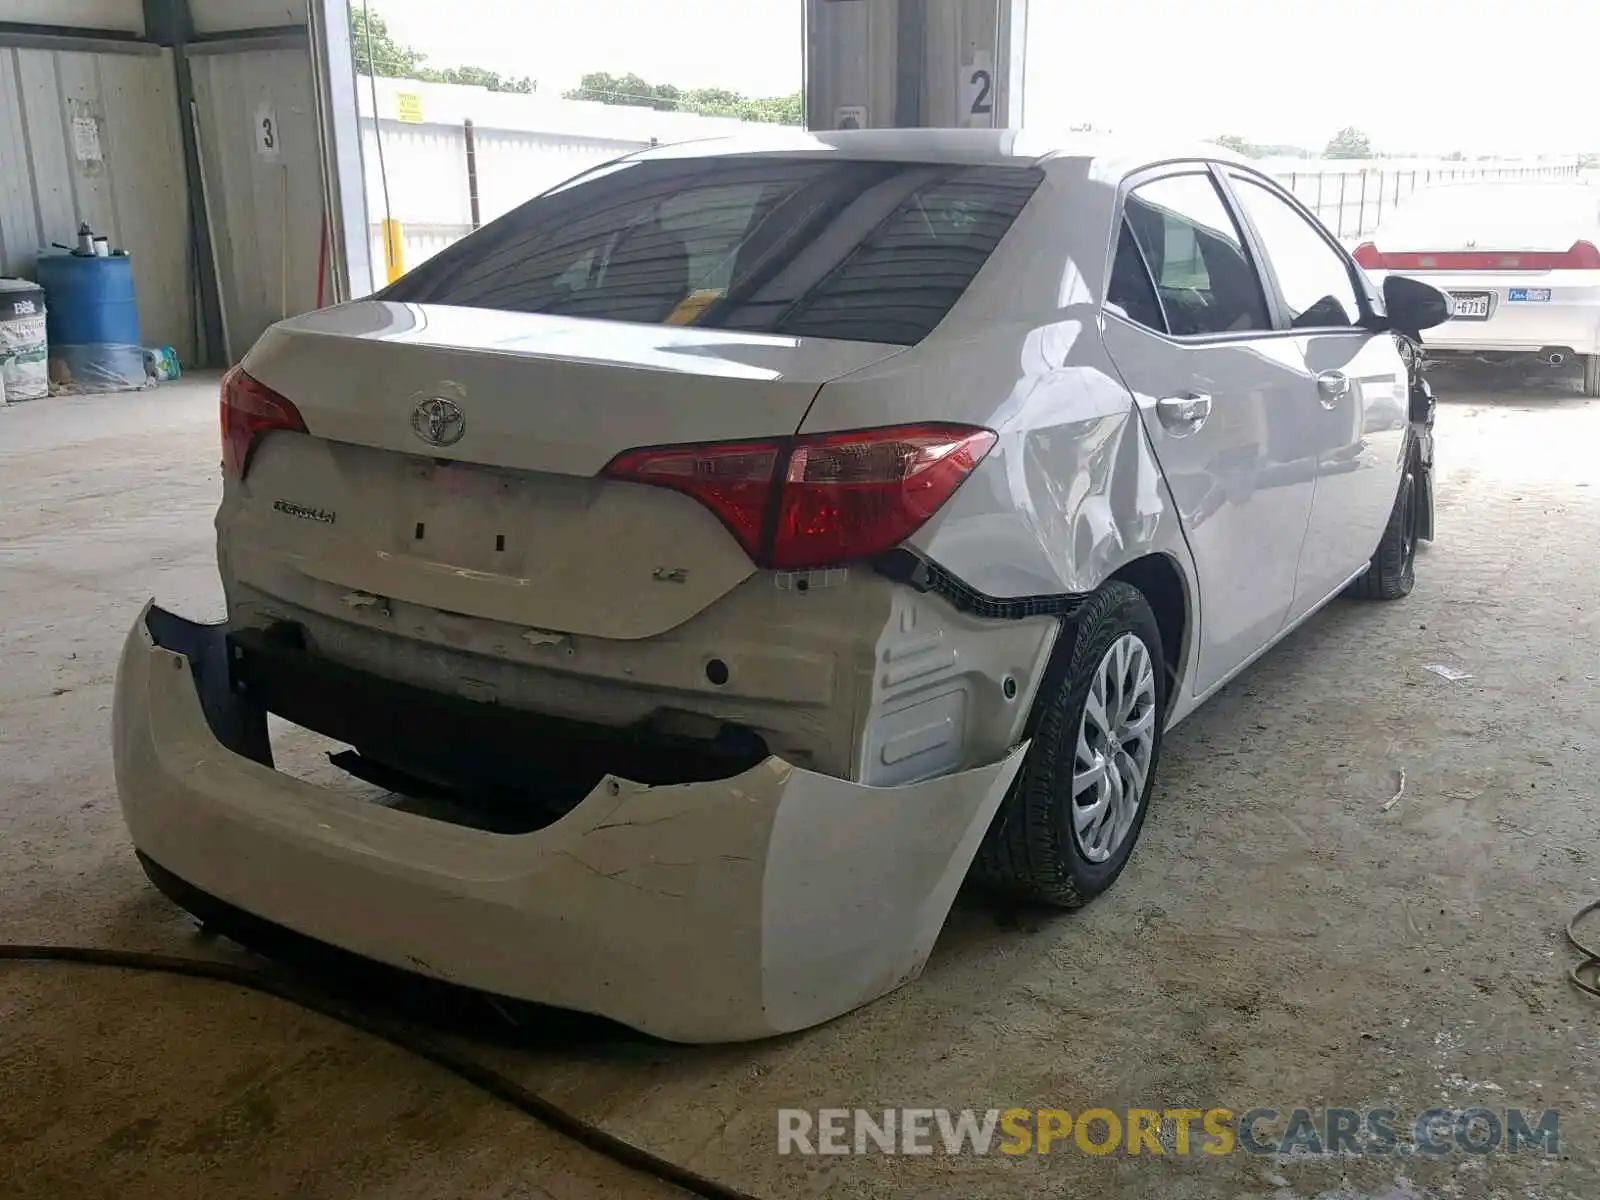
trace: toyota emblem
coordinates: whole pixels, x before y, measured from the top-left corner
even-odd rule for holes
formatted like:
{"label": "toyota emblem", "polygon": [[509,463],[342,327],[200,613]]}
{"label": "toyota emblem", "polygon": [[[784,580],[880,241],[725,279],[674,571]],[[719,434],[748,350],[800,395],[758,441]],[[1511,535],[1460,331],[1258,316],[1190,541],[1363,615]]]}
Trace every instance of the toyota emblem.
{"label": "toyota emblem", "polygon": [[437,447],[450,446],[460,441],[465,431],[465,417],[455,403],[443,397],[433,397],[418,403],[412,413],[411,422],[413,430],[422,441]]}

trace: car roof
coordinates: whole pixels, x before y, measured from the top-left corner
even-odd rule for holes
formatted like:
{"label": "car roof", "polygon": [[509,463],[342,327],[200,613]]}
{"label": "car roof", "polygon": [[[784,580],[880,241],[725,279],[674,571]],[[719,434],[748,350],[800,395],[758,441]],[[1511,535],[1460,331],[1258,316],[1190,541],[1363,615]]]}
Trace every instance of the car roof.
{"label": "car roof", "polygon": [[1167,138],[1097,133],[1063,133],[1034,129],[889,129],[806,131],[791,127],[775,127],[770,131],[683,142],[639,152],[637,160],[766,155],[814,157],[839,156],[856,160],[926,162],[981,165],[1039,165],[1058,160],[1092,160],[1106,172],[1135,170],[1144,165],[1172,160],[1205,159],[1245,164],[1249,161],[1220,145]]}

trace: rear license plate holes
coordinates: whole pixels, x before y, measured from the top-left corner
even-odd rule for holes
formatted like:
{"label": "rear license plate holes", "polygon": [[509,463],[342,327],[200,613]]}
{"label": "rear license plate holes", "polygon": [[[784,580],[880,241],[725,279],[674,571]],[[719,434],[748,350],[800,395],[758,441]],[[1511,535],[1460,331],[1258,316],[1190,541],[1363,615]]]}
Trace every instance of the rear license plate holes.
{"label": "rear license plate holes", "polygon": [[523,548],[520,538],[506,538],[516,524],[511,511],[511,487],[497,472],[470,465],[433,463],[422,469],[396,524],[405,538],[404,551],[467,570],[491,572],[513,568]]}
{"label": "rear license plate holes", "polygon": [[1490,294],[1486,292],[1450,292],[1453,302],[1453,319],[1483,320],[1488,318],[1490,307]]}

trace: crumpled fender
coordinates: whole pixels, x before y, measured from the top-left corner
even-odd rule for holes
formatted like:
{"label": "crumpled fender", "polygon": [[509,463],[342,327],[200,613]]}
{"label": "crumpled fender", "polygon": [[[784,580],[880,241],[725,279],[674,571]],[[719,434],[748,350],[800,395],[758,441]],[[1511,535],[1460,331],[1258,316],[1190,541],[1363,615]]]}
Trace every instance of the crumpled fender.
{"label": "crumpled fender", "polygon": [[1119,379],[1097,365],[1086,364],[1043,371],[1022,381],[1006,409],[995,447],[941,512],[911,540],[914,548],[968,585],[992,599],[1087,593],[1127,563],[1150,554],[1167,553],[1186,563],[1188,555],[1175,507],[1136,406]]}

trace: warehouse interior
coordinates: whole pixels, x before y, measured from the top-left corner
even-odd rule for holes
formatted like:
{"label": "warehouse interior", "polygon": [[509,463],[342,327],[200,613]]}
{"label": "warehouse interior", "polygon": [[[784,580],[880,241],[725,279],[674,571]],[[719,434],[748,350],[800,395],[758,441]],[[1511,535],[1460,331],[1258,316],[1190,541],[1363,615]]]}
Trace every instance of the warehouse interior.
{"label": "warehouse interior", "polygon": [[[1274,1200],[1581,1199],[1600,1194],[1593,1060],[1600,1042],[1594,998],[1571,986],[1566,921],[1600,891],[1600,620],[1590,548],[1600,537],[1600,407],[1569,373],[1441,375],[1438,541],[1423,553],[1416,594],[1384,610],[1334,603],[1182,725],[1164,747],[1162,792],[1132,870],[1113,892],[1077,914],[1037,914],[962,893],[919,980],[825,1026],[765,1041],[708,1047],[668,1044],[571,1012],[526,1013],[288,946],[284,967],[202,929],[150,887],[127,842],[110,758],[113,684],[126,631],[149,598],[196,620],[222,616],[215,552],[218,380],[275,321],[359,297],[555,179],[636,145],[714,135],[723,125],[656,112],[625,127],[576,109],[551,179],[524,174],[499,197],[461,173],[459,211],[408,210],[406,167],[377,171],[374,129],[408,135],[407,105],[424,104],[451,127],[424,131],[454,159],[539,135],[505,106],[507,134],[475,133],[451,88],[360,82],[349,0],[0,0],[0,277],[40,278],[40,255],[104,237],[81,257],[125,269],[136,363],[52,376],[53,394],[0,405],[0,942],[163,955],[218,964],[215,979],[0,953],[0,1197],[464,1197],[887,1196],[1270,1197]],[[1242,1153],[1205,1160],[1171,1154],[779,1155],[774,1135],[782,1110],[867,1109],[1419,1109],[1432,1105],[1561,1113],[1560,1153],[1402,1160]],[[1026,74],[1043,68],[1027,35],[1030,0],[793,0],[803,7],[807,127],[1020,125]],[[1358,198],[1326,197],[1356,228],[1425,169],[1406,167]],[[148,371],[162,383],[108,392],[94,385],[99,371]],[[272,972],[297,1001],[228,982],[227,971]],[[309,777],[330,773],[322,744],[308,738],[289,752]]]}

